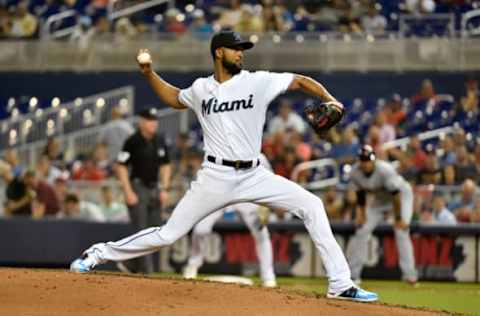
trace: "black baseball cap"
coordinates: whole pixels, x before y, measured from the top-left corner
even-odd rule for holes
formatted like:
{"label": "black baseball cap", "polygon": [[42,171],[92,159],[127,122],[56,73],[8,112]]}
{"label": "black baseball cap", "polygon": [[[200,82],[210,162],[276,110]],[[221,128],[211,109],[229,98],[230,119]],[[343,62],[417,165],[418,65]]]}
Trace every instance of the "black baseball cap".
{"label": "black baseball cap", "polygon": [[374,161],[376,158],[375,153],[373,149],[370,145],[363,145],[358,152],[358,157],[360,161]]}
{"label": "black baseball cap", "polygon": [[235,48],[239,47],[245,50],[251,49],[254,45],[253,42],[243,39],[239,33],[229,30],[223,30],[218,32],[212,37],[210,46],[212,57],[216,56],[215,55],[215,49],[223,47],[231,48]]}
{"label": "black baseball cap", "polygon": [[139,116],[145,119],[152,120],[157,120],[158,118],[157,113],[158,115],[158,113],[157,109],[152,107],[153,108],[148,108],[143,110],[139,112]]}

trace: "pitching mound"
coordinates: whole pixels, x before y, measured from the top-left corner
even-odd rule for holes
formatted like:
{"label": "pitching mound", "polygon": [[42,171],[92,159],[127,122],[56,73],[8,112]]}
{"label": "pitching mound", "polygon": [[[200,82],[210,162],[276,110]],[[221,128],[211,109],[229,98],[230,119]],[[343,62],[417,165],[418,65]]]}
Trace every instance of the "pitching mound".
{"label": "pitching mound", "polygon": [[434,313],[375,304],[357,303],[304,296],[279,289],[272,290],[240,285],[138,277],[104,274],[76,274],[64,271],[47,270],[13,269],[0,269],[0,315],[126,315],[131,316],[144,315],[268,315],[316,315],[434,315]]}

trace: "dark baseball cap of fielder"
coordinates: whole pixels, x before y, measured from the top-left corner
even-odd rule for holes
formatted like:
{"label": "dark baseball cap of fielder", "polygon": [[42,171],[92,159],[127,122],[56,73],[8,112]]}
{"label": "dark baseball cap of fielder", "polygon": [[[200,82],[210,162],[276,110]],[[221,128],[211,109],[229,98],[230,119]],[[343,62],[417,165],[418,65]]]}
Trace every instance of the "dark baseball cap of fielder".
{"label": "dark baseball cap of fielder", "polygon": [[158,118],[158,112],[156,108],[148,108],[141,111],[140,111],[138,115],[142,118],[149,120],[157,120]]}
{"label": "dark baseball cap of fielder", "polygon": [[254,45],[253,42],[243,39],[239,33],[229,30],[223,30],[218,32],[212,37],[210,46],[212,57],[216,56],[215,55],[215,50],[222,47],[233,48],[240,48],[246,50],[253,48]]}

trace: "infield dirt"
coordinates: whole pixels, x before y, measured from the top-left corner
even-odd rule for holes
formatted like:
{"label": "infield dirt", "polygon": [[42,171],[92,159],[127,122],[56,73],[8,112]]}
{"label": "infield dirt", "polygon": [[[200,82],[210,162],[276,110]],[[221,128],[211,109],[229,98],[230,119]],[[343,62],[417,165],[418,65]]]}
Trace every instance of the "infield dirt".
{"label": "infield dirt", "polygon": [[277,316],[310,315],[439,315],[439,313],[402,308],[380,304],[348,302],[308,296],[281,289],[266,289],[255,287],[197,281],[140,277],[115,274],[94,273],[90,274],[78,274],[57,270],[45,270],[2,268],[0,272],[0,315],[126,315],[130,316],[143,315],[249,315],[273,315]]}

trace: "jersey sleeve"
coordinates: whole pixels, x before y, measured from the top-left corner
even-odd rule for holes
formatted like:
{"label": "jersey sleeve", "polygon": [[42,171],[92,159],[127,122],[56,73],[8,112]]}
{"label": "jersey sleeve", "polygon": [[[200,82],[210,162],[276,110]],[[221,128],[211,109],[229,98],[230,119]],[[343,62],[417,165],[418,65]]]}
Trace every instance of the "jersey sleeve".
{"label": "jersey sleeve", "polygon": [[123,146],[121,151],[117,154],[116,162],[124,165],[128,165],[130,163],[134,147],[132,142],[132,138],[128,138],[125,142]]}
{"label": "jersey sleeve", "polygon": [[262,91],[265,95],[266,100],[267,104],[268,104],[279,95],[287,91],[288,88],[292,82],[295,74],[289,73],[282,73],[266,72],[262,72],[265,82],[262,86]]}
{"label": "jersey sleeve", "polygon": [[178,97],[178,101],[185,106],[192,109],[194,108],[194,100],[193,85],[188,88],[180,90]]}
{"label": "jersey sleeve", "polygon": [[385,188],[388,192],[393,193],[394,193],[400,190],[403,183],[403,180],[401,176],[394,170],[392,166],[385,166],[383,174],[385,183]]}

